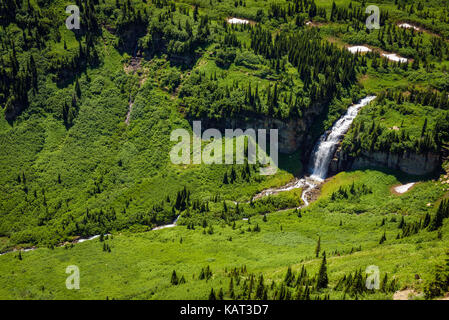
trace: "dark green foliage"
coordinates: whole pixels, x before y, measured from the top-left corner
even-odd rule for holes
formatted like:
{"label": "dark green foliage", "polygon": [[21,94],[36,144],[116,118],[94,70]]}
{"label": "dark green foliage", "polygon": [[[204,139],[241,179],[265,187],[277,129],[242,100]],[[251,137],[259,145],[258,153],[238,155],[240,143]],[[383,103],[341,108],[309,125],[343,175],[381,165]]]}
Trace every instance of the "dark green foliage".
{"label": "dark green foliage", "polygon": [[447,199],[446,199],[441,201],[438,208],[436,213],[430,223],[429,227],[429,231],[433,231],[439,229],[443,224],[443,220],[447,218],[449,218],[449,200]]}
{"label": "dark green foliage", "polygon": [[171,277],[170,283],[173,285],[177,285],[179,284],[179,280],[175,270],[173,270]]}
{"label": "dark green foliage", "polygon": [[209,298],[207,299],[212,300],[217,300],[215,294],[214,290],[213,289],[212,287],[209,295]]}
{"label": "dark green foliage", "polygon": [[327,288],[328,284],[327,265],[326,257],[326,253],[324,252],[323,252],[323,256],[320,268],[318,274],[316,286],[318,290],[319,289]]}
{"label": "dark green foliage", "polygon": [[386,238],[386,233],[384,232],[379,241],[379,245],[380,244],[384,243],[387,239]]}
{"label": "dark green foliage", "polygon": [[200,273],[199,278],[201,280],[206,279],[204,280],[209,280],[212,276],[213,275],[212,271],[208,265],[206,268],[202,268]]}
{"label": "dark green foliage", "polygon": [[371,188],[364,184],[357,185],[353,182],[349,187],[341,187],[336,191],[331,194],[331,200],[350,199],[358,198],[364,195],[371,194],[372,192]]}
{"label": "dark green foliage", "polygon": [[438,265],[435,268],[435,272],[434,279],[427,282],[424,291],[426,299],[431,299],[440,296],[449,291],[449,249],[446,253],[446,258],[444,264]]}
{"label": "dark green foliage", "polygon": [[[431,126],[427,117],[422,120],[422,125],[413,130],[405,128],[402,123],[398,130],[392,130],[381,123],[380,119],[387,108],[391,108],[405,119],[410,115],[414,114],[413,108],[413,104],[419,104],[425,106],[431,106],[438,109],[442,108],[447,109],[448,100],[446,92],[421,91],[413,87],[410,88],[411,94],[405,94],[404,92],[396,90],[388,90],[379,94],[376,104],[372,107],[361,111],[362,116],[366,112],[371,112],[370,118],[363,116],[355,121],[352,128],[346,136],[342,145],[342,149],[348,154],[354,157],[358,157],[364,152],[386,152],[401,155],[407,152],[425,154],[429,152],[436,153],[440,151],[443,145],[449,141],[449,128],[445,119],[449,119],[448,111],[436,110],[433,113],[432,122],[435,123]],[[411,123],[407,125],[416,127],[417,123]],[[377,115],[373,117],[373,110]]]}
{"label": "dark green foliage", "polygon": [[[334,289],[339,291],[343,291],[345,295],[349,295],[354,298],[362,295],[368,293],[374,293],[375,288],[369,290],[366,284],[367,279],[367,275],[363,273],[361,269],[354,272],[344,276],[338,280],[337,284]],[[396,280],[394,279],[388,282],[388,276],[386,273],[380,282],[379,287],[379,291],[386,293],[392,293],[398,290],[398,285]]]}

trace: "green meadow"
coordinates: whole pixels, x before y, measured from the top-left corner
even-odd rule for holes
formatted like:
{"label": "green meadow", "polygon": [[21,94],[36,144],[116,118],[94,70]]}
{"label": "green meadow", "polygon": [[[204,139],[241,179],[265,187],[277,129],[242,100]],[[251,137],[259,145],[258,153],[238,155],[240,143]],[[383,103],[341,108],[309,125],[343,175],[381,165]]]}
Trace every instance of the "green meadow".
{"label": "green meadow", "polygon": [[[42,248],[21,254],[20,259],[17,252],[8,253],[0,257],[0,296],[10,299],[207,299],[210,288],[228,290],[229,282],[226,273],[233,268],[245,266],[247,271],[257,275],[262,274],[266,282],[282,283],[288,265],[296,273],[304,265],[312,275],[317,272],[321,259],[315,255],[317,239],[321,241],[321,252],[325,251],[328,258],[329,288],[322,291],[334,299],[340,299],[344,293],[332,289],[341,276],[372,265],[378,266],[382,275],[386,273],[398,281],[400,288],[422,289],[424,282],[431,279],[434,266],[442,261],[446,247],[448,226],[447,220],[442,229],[443,237],[439,239],[436,231],[421,230],[416,234],[400,239],[395,239],[401,230],[397,227],[402,217],[410,224],[428,213],[434,213],[437,200],[445,193],[446,188],[434,181],[420,182],[404,195],[393,194],[390,188],[401,183],[394,175],[373,170],[340,173],[323,186],[320,198],[308,207],[299,211],[289,210],[269,213],[264,220],[262,215],[254,216],[247,220],[236,221],[234,225],[222,222],[213,225],[213,233],[205,232],[207,228],[196,226],[194,230],[182,226],[141,233],[117,232],[102,241],[98,239],[52,249]],[[353,182],[369,186],[373,192],[356,198],[329,202],[331,194],[341,187],[349,187]],[[66,268],[70,265],[77,265],[80,271],[80,290],[69,290],[65,288]],[[392,294],[375,292],[358,297],[362,299],[391,298]],[[185,283],[177,285],[170,284],[170,278],[174,269],[179,276],[184,276]],[[199,280],[200,271],[208,265],[212,271],[211,279]],[[379,245],[379,240],[385,231],[386,241]],[[105,242],[110,246],[110,252],[102,250]],[[252,231],[257,224],[261,231]],[[416,274],[423,280],[414,279]]]}
{"label": "green meadow", "polygon": [[[449,57],[449,6],[436,0],[417,1],[283,0],[100,0],[76,1],[81,9],[81,30],[67,30],[65,7],[72,2],[63,0],[7,1],[0,6],[0,272],[0,299],[336,299],[392,299],[396,290],[413,289],[418,300],[443,297],[449,289],[448,243]],[[292,154],[279,154],[279,170],[273,175],[259,175],[262,164],[234,164],[173,164],[169,154],[177,142],[169,138],[174,129],[184,129],[191,134],[194,120],[222,127],[239,123],[289,124],[303,142]],[[409,153],[439,155],[442,166],[429,176],[413,176],[381,167],[340,173],[328,179],[316,190],[309,206],[304,207],[301,188],[254,199],[255,195],[267,189],[281,187],[305,175],[314,142],[344,114],[349,106],[369,94],[378,98],[359,112],[341,145],[352,156],[375,151],[398,155]],[[381,29],[366,29],[367,5],[379,5]],[[80,290],[66,289],[67,266],[78,266],[80,273]],[[380,289],[369,289],[365,284],[368,266],[378,266]],[[365,54],[350,54],[347,46],[366,45],[373,51]],[[408,59],[406,63],[393,62],[381,56],[392,52]],[[220,139],[201,142],[203,152],[213,143],[224,144],[237,142]],[[401,195],[393,187],[412,182],[416,185]],[[249,19],[248,24],[229,24],[227,18]],[[420,30],[399,28],[402,21],[418,26]],[[102,236],[79,244],[76,240],[97,235]],[[157,230],[151,229],[173,223],[176,218],[178,225]]]}

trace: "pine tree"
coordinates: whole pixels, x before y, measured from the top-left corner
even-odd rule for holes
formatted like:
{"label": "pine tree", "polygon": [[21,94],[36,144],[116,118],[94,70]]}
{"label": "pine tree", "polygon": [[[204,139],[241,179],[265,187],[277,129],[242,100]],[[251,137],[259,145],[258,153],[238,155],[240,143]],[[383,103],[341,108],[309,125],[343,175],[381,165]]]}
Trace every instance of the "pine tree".
{"label": "pine tree", "polygon": [[212,287],[209,295],[209,300],[216,300],[216,297],[213,289]]}
{"label": "pine tree", "polygon": [[229,183],[227,173],[226,171],[224,174],[223,180],[223,184],[228,184]]}
{"label": "pine tree", "polygon": [[404,228],[405,224],[404,216],[403,217],[402,215],[401,220],[399,224],[398,227],[400,229]]}
{"label": "pine tree", "polygon": [[178,285],[179,281],[175,270],[173,270],[171,278],[171,284],[174,285]]}
{"label": "pine tree", "polygon": [[265,290],[263,275],[262,274],[259,276],[258,285],[257,283],[255,298],[258,299],[263,299],[263,297]]}
{"label": "pine tree", "polygon": [[295,277],[293,273],[292,272],[290,265],[287,270],[286,274],[284,278],[284,283],[288,286],[293,282]]}
{"label": "pine tree", "polygon": [[427,119],[426,117],[422,128],[421,135],[421,137],[424,137],[425,134],[427,129]]}
{"label": "pine tree", "polygon": [[434,217],[430,223],[429,227],[429,231],[434,231],[438,229],[443,225],[443,221],[444,219],[449,217],[449,200],[442,200],[440,204]]}
{"label": "pine tree", "polygon": [[379,244],[380,244],[384,243],[387,239],[386,240],[386,235],[385,230],[381,238],[380,239]]}
{"label": "pine tree", "polygon": [[323,255],[323,257],[321,265],[319,271],[317,281],[317,289],[327,288],[328,284],[327,265],[326,258],[326,254],[324,250]]}
{"label": "pine tree", "polygon": [[78,98],[81,97],[81,88],[77,77],[75,84],[75,91],[76,95]]}
{"label": "pine tree", "polygon": [[199,5],[195,4],[193,14],[194,21],[197,22],[198,20],[198,6]]}

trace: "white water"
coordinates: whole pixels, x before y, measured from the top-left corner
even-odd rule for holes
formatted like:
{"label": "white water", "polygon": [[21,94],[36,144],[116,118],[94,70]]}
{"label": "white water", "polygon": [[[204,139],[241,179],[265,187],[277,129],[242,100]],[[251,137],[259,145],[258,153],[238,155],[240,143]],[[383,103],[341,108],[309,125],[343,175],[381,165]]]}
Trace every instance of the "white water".
{"label": "white water", "polygon": [[[99,238],[101,236],[99,235],[95,235],[88,238],[80,238],[71,242],[72,244],[81,243]],[[37,247],[30,247],[32,248],[18,249],[20,250],[15,249],[1,253],[0,252],[0,256],[4,255],[8,253],[21,251],[24,252],[34,251],[35,250],[39,248]],[[66,243],[58,245],[58,247],[62,247],[66,245]],[[109,236],[112,234],[106,234],[103,236]]]}
{"label": "white water", "polygon": [[[100,235],[95,235],[88,238],[81,238],[72,242],[72,244],[81,243],[85,242],[86,241],[90,241],[96,239],[100,237]],[[172,224],[169,224],[156,227],[151,230],[159,230],[161,229],[175,227],[179,218],[179,215],[173,222]],[[32,251],[38,249],[38,247],[31,247],[33,248],[20,249],[20,251],[25,252]],[[1,256],[7,253],[19,251],[15,249],[13,250],[1,253],[0,252],[0,256]],[[58,245],[61,247],[65,245],[66,244],[61,244],[63,245]],[[105,236],[109,236],[111,234],[105,234]]]}
{"label": "white water", "polygon": [[[301,199],[304,201],[304,207],[309,205],[307,198],[307,194],[317,187],[316,181],[321,182],[326,178],[327,173],[331,158],[344,135],[347,131],[361,108],[365,106],[377,97],[374,96],[367,96],[358,103],[349,107],[346,114],[336,122],[330,131],[323,134],[314,148],[311,164],[312,176],[298,179],[288,184],[283,187],[270,189],[265,190],[253,197],[253,199],[259,198],[280,192],[299,188],[303,188]],[[173,223],[156,227],[151,230],[154,230],[175,227],[180,216],[178,216]],[[81,243],[87,241],[93,240],[100,237],[100,235],[96,235],[91,237],[74,241],[73,243]],[[397,187],[399,193],[405,192],[415,183]],[[32,248],[22,249],[23,252],[31,251],[38,248]],[[8,252],[0,253],[0,256],[10,252],[17,251],[13,250]]]}
{"label": "white water", "polygon": [[162,229],[167,228],[175,227],[179,218],[179,215],[174,221],[172,224],[169,224],[156,227],[151,230],[158,230]]}
{"label": "white water", "polygon": [[375,96],[367,96],[358,103],[349,107],[345,115],[336,122],[330,130],[323,134],[315,147],[311,158],[310,165],[311,178],[315,180],[322,181],[326,178],[330,162],[335,152],[338,145],[341,141],[348,130],[354,119],[357,115],[361,108],[365,106],[375,99]]}
{"label": "white water", "polygon": [[337,147],[352,123],[361,108],[365,106],[375,99],[375,96],[367,96],[358,103],[349,107],[345,115],[338,120],[330,130],[322,135],[314,148],[312,156],[310,160],[310,168],[311,176],[307,176],[293,181],[281,187],[267,189],[254,196],[253,200],[281,192],[299,188],[303,188],[301,199],[302,199],[304,203],[303,207],[309,206],[308,194],[318,187],[321,182],[326,178],[329,165]]}
{"label": "white water", "polygon": [[304,206],[308,206],[309,203],[307,199],[307,194],[314,189],[317,185],[315,184],[306,177],[305,178],[297,179],[292,182],[288,183],[288,184],[278,188],[273,188],[267,189],[254,196],[253,199],[254,200],[281,192],[293,190],[294,189],[303,188],[303,191],[301,197],[304,203]]}
{"label": "white water", "polygon": [[76,243],[82,243],[86,241],[90,241],[96,239],[100,237],[100,235],[94,235],[94,236],[87,238],[83,239],[79,239]]}

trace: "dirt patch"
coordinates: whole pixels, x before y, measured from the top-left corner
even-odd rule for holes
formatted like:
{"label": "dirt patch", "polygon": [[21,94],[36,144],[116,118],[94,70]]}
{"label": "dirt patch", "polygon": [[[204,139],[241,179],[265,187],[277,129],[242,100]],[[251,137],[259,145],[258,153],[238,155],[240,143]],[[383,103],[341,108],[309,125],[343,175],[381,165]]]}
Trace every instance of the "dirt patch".
{"label": "dirt patch", "polygon": [[393,300],[411,300],[416,296],[418,295],[417,292],[412,289],[404,289],[406,290],[396,291],[393,296]]}
{"label": "dirt patch", "polygon": [[133,73],[134,73],[141,69],[141,58],[137,57],[132,57],[129,63],[130,64],[125,65],[124,67],[124,71],[128,74],[132,72]]}

